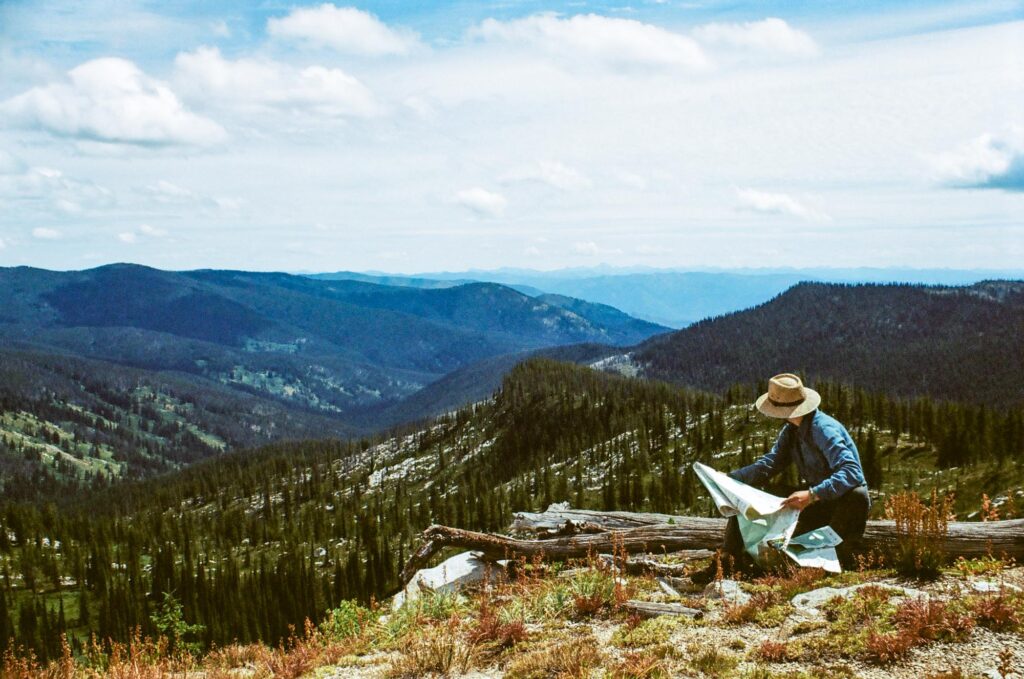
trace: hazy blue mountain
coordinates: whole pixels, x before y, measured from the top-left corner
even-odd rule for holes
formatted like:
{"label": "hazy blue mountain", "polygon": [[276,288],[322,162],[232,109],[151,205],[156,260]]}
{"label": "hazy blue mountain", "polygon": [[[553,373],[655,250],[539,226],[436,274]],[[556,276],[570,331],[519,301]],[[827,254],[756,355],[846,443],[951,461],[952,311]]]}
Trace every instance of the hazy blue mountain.
{"label": "hazy blue mountain", "polygon": [[384,273],[338,271],[340,272],[326,273],[304,274],[308,277],[318,280],[354,281],[392,286],[431,289],[452,287],[467,283],[476,282],[480,279],[435,279],[386,274]]}
{"label": "hazy blue mountain", "polygon": [[[612,306],[630,315],[676,328],[707,318],[733,312],[762,303],[801,281],[868,283],[894,282],[951,285],[966,285],[989,279],[1024,278],[1024,270],[1013,271],[888,268],[791,268],[682,270],[600,266],[549,271],[510,269],[425,273],[405,278],[413,285],[445,285],[449,281],[479,280],[501,283],[537,297],[542,292],[559,294]],[[401,279],[401,275],[388,275],[387,280]],[[327,274],[353,276],[359,274]]]}

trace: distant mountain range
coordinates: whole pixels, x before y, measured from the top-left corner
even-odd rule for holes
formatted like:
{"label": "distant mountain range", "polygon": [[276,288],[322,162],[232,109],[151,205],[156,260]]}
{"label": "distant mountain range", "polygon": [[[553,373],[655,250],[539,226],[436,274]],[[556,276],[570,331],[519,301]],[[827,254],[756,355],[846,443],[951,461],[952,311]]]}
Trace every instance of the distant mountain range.
{"label": "distant mountain range", "polygon": [[987,281],[964,287],[891,285],[800,284],[761,306],[695,324],[683,330],[646,341],[630,353],[633,365],[645,376],[718,392],[740,382],[758,382],[775,373],[801,371],[815,379],[825,378],[897,396],[928,395],[935,398],[1003,406],[1024,403],[1024,281]]}
{"label": "distant mountain range", "polygon": [[359,280],[394,285],[428,287],[461,284],[471,281],[486,281],[504,284],[531,295],[555,293],[613,306],[633,316],[675,328],[680,328],[700,320],[748,308],[766,301],[801,281],[868,283],[912,283],[942,285],[965,285],[989,279],[1024,278],[1024,269],[1012,271],[885,268],[729,269],[697,271],[633,268],[602,267],[545,271],[510,269],[426,273],[409,275],[342,272],[313,275],[318,278]]}
{"label": "distant mountain range", "polygon": [[[610,307],[559,296],[531,297],[500,284],[477,283],[432,289],[388,286],[354,281],[326,281],[285,274],[226,271],[167,272],[135,265],[115,265],[79,272],[56,272],[22,267],[0,269],[0,357],[7,379],[0,389],[9,404],[60,402],[51,415],[66,423],[81,418],[75,441],[64,441],[57,430],[46,440],[38,426],[14,418],[0,429],[11,431],[10,445],[30,447],[40,462],[74,472],[83,453],[94,452],[91,469],[159,468],[180,457],[192,459],[229,447],[276,439],[347,435],[366,426],[383,426],[394,421],[376,414],[463,366],[488,358],[583,342],[629,345],[668,329],[630,317]],[[186,410],[194,430],[189,435],[164,427]],[[111,434],[96,450],[77,445],[77,437],[90,438],[100,429]],[[186,439],[190,452],[182,456],[169,450]],[[127,433],[140,428],[156,435],[133,438]]]}
{"label": "distant mountain range", "polygon": [[533,297],[496,283],[390,285],[279,274],[224,271],[169,272],[121,264],[87,271],[62,273],[24,268],[0,270],[0,475],[9,479],[141,476],[190,464],[225,450],[278,440],[350,436],[429,418],[491,396],[514,365],[538,356],[719,393],[736,384],[754,384],[779,371],[803,371],[811,382],[827,379],[897,396],[923,395],[1000,407],[1024,403],[1024,282],[992,281],[964,287],[801,283],[757,306],[705,320],[673,333],[610,307],[547,292]]}

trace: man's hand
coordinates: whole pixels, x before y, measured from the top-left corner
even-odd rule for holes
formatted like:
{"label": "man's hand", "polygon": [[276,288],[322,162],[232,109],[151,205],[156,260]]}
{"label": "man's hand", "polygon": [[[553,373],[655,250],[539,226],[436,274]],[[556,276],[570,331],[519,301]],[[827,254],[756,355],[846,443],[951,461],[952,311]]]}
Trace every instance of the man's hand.
{"label": "man's hand", "polygon": [[812,502],[813,498],[809,490],[801,490],[792,493],[791,495],[784,500],[782,506],[791,509],[802,510]]}

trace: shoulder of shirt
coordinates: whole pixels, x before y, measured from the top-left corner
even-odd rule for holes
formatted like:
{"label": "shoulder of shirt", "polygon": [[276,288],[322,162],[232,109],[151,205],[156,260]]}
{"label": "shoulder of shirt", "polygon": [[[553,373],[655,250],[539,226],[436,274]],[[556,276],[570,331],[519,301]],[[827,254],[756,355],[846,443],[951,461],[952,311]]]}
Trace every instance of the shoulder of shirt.
{"label": "shoulder of shirt", "polygon": [[812,430],[820,433],[826,436],[841,435],[845,429],[840,422],[822,411],[818,410],[815,413],[812,423]]}

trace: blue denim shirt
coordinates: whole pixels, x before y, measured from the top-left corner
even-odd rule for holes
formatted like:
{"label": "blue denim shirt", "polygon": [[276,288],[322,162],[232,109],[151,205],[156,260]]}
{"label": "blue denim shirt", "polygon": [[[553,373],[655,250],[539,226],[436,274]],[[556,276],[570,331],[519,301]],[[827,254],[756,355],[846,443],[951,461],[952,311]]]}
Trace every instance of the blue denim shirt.
{"label": "blue denim shirt", "polygon": [[857,448],[846,428],[839,421],[817,409],[803,418],[799,427],[787,422],[781,431],[772,450],[750,465],[729,473],[732,478],[753,485],[761,484],[783,471],[791,461],[795,463],[801,478],[811,485],[810,489],[820,500],[830,500],[840,497],[853,488],[866,483]]}

